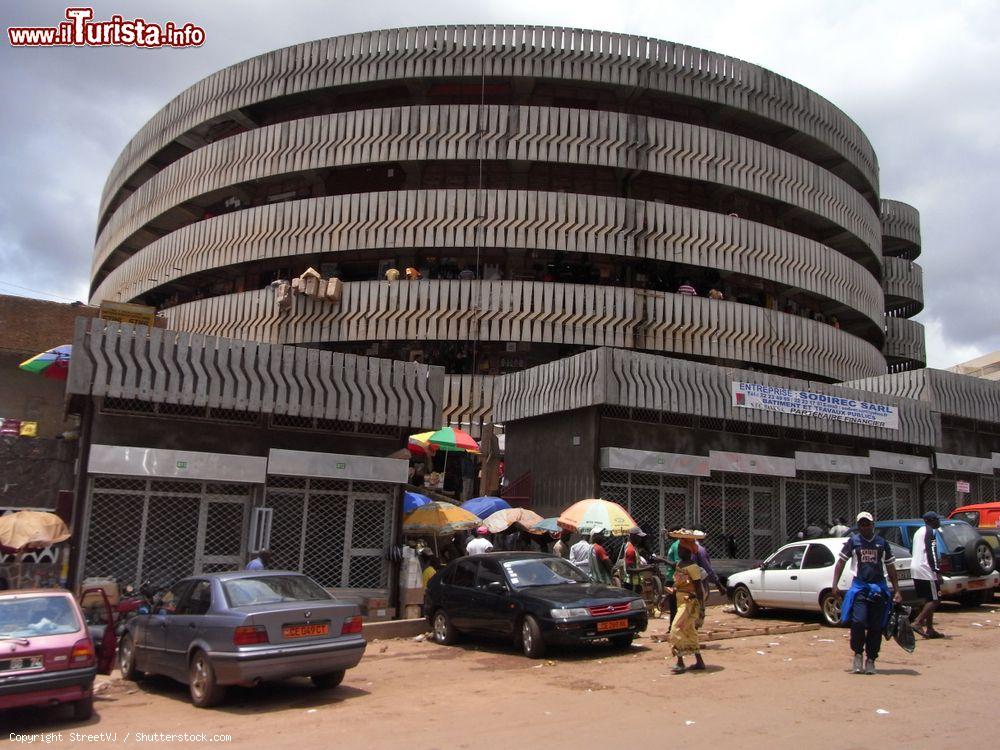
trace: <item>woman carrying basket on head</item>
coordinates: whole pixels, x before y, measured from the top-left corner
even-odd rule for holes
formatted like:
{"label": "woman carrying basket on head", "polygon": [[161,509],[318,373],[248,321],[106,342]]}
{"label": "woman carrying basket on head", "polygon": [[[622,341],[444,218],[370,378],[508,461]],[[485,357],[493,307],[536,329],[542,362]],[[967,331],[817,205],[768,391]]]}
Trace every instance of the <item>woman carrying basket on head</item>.
{"label": "woman carrying basket on head", "polygon": [[[676,596],[677,612],[672,621],[668,641],[677,660],[672,670],[675,675],[689,670],[705,670],[705,664],[701,655],[698,637],[698,630],[704,619],[704,588],[701,582],[703,576],[701,568],[694,560],[694,550],[697,544],[696,538],[704,538],[704,533],[682,529],[670,533],[670,537],[681,539],[678,551],[679,558],[675,569],[673,590]],[[695,655],[695,664],[689,668],[685,666],[684,659],[685,655]]]}

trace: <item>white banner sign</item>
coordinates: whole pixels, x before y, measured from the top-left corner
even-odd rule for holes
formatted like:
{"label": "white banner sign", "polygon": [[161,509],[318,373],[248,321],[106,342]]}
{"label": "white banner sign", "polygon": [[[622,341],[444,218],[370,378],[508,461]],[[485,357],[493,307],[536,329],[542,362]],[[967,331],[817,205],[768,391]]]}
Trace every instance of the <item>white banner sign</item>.
{"label": "white banner sign", "polygon": [[733,381],[732,385],[733,407],[765,410],[891,429],[899,430],[899,415],[896,407],[855,399],[761,384]]}

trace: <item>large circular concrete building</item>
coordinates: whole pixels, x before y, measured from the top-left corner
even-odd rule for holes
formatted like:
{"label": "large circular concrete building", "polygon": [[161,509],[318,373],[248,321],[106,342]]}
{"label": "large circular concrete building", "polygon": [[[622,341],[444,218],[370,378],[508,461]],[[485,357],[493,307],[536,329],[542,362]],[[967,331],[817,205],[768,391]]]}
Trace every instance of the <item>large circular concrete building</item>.
{"label": "large circular concrete building", "polygon": [[[102,197],[91,279],[91,299],[140,302],[160,307],[172,329],[439,364],[455,375],[502,376],[603,345],[830,383],[867,378],[924,366],[923,327],[909,319],[922,309],[919,219],[913,207],[880,197],[876,155],[866,136],[846,114],[811,90],[759,67],[715,53],[649,38],[553,27],[453,26],[389,30],[332,38],[274,51],[227,68],[192,86],[166,105],[127,145],[110,174]],[[294,278],[310,267],[344,283],[339,299],[301,293],[282,305],[274,282]],[[418,268],[420,279],[385,280],[392,269]]]}

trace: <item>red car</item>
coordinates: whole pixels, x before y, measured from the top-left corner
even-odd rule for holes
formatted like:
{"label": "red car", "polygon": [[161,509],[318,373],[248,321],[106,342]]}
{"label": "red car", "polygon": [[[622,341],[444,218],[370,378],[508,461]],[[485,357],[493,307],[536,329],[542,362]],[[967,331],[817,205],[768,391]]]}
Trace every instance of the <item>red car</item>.
{"label": "red car", "polygon": [[93,684],[97,673],[109,674],[113,663],[115,647],[113,628],[107,627],[100,638],[109,648],[96,648],[84,620],[80,607],[70,592],[58,589],[28,589],[0,592],[0,710],[33,706],[51,706],[67,703],[72,704],[74,717],[79,720],[89,719],[93,709]]}

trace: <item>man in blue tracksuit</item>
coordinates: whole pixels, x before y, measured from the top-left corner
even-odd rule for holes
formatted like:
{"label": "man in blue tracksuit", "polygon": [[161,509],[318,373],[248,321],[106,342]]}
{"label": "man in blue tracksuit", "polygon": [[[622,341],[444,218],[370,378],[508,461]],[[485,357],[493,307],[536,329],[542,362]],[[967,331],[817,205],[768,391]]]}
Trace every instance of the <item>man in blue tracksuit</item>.
{"label": "man in blue tracksuit", "polygon": [[[844,599],[842,606],[841,621],[851,625],[851,647],[854,654],[852,671],[857,674],[875,674],[875,662],[878,656],[884,629],[891,609],[890,602],[902,602],[892,551],[887,541],[875,532],[872,513],[862,512],[857,517],[858,532],[851,535],[845,543],[834,569],[832,590],[836,598],[842,596],[838,584],[846,563],[851,559],[854,572],[854,580]],[[887,572],[892,585],[892,593],[886,583],[885,572]]]}

